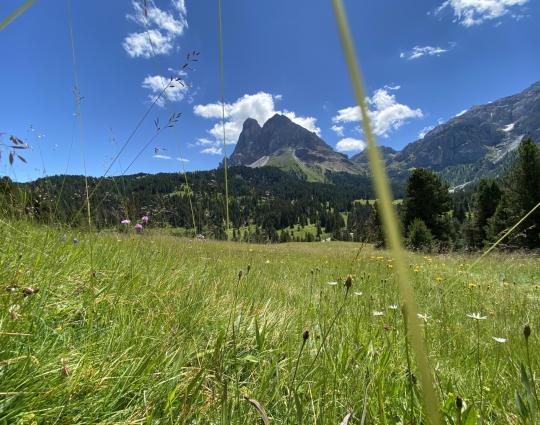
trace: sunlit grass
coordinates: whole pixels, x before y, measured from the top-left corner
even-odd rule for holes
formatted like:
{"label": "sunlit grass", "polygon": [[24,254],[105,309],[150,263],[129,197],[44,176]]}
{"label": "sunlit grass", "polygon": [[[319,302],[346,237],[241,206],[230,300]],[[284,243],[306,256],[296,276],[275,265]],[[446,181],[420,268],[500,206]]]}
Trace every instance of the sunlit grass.
{"label": "sunlit grass", "polygon": [[[260,414],[243,396],[259,401],[274,423],[297,423],[300,417],[307,423],[339,423],[350,410],[358,423],[365,411],[366,423],[405,423],[409,421],[412,385],[413,416],[419,424],[422,415],[418,383],[409,378],[402,315],[394,307],[400,304],[393,261],[386,253],[365,247],[355,261],[358,245],[349,243],[253,245],[218,242],[197,242],[161,235],[128,235],[106,234],[93,236],[93,268],[90,263],[88,237],[14,222],[22,233],[11,231],[1,233],[0,272],[0,419],[8,423],[55,423],[216,423],[228,419],[236,423],[256,423]],[[521,370],[524,364],[527,377],[539,369],[537,326],[540,313],[540,259],[531,255],[492,255],[467,273],[474,258],[462,255],[426,256],[409,254],[407,258],[418,300],[422,325],[446,422],[458,424],[457,395],[463,400],[462,418],[479,413],[482,394],[485,423],[517,423],[523,416],[516,402],[516,392],[529,404]],[[343,283],[350,272],[354,276],[352,288],[346,298]],[[529,361],[522,329],[530,322],[532,331],[528,341]],[[477,328],[469,313],[477,313],[488,317]],[[483,388],[478,387],[478,358],[481,362]],[[40,289],[35,295],[23,296],[24,288]],[[305,329],[310,334],[299,357]]]}

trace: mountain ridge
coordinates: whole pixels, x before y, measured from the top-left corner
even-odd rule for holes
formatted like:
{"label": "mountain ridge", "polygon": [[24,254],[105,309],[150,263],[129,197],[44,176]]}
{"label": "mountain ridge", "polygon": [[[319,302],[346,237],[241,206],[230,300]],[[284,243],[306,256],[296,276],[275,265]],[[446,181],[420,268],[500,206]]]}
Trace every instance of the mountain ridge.
{"label": "mountain ridge", "polygon": [[229,159],[231,165],[242,165],[251,167],[274,166],[296,175],[300,178],[313,181],[325,181],[326,172],[347,172],[351,174],[359,174],[359,169],[347,156],[336,151],[316,134],[295,123],[284,115],[275,114],[261,126],[256,120],[249,118],[244,122],[242,131],[234,150]]}
{"label": "mountain ridge", "polygon": [[[400,180],[405,179],[412,168],[429,168],[439,173],[450,183],[457,186],[483,177],[499,175],[522,140],[528,136],[540,143],[540,80],[519,93],[504,97],[486,104],[476,105],[432,129],[422,138],[407,144],[401,151],[385,146],[379,146],[383,159],[392,178]],[[336,151],[316,134],[302,127],[283,115],[276,114],[261,126],[256,120],[249,118],[245,121],[235,149],[229,160],[232,165],[242,165],[252,167],[274,166],[309,181],[325,181],[327,172],[342,172],[365,175],[369,174],[369,164],[366,150],[350,157]]]}

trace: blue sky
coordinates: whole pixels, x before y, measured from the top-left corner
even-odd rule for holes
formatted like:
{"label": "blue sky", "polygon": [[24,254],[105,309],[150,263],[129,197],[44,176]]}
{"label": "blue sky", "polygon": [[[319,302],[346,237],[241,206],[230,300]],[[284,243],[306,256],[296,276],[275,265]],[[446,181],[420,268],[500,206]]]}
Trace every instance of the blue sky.
{"label": "blue sky", "polygon": [[[82,133],[75,113],[74,72],[66,1],[39,1],[0,33],[0,50],[2,54],[0,132],[17,135],[33,147],[25,154],[29,164],[7,165],[5,151],[0,164],[0,173],[21,181],[58,173],[84,174],[83,157],[88,174],[101,176],[149,106],[149,97],[162,87],[162,77],[179,76],[189,83],[187,88],[171,87],[111,169],[110,174],[211,169],[221,161],[219,86],[219,60],[216,0],[148,0],[145,15],[141,1],[73,1],[71,13],[81,102]],[[539,79],[540,59],[539,4],[537,0],[446,0],[361,2],[348,0],[346,6],[364,74],[378,142],[398,149],[419,138],[422,132],[466,109],[520,91]],[[224,59],[228,149],[230,155],[243,120],[251,115],[262,122],[276,112],[284,113],[306,128],[318,132],[326,142],[351,156],[364,146],[342,53],[330,1],[296,0],[223,0]],[[183,112],[175,129],[165,129],[127,170],[128,166],[155,133],[154,118],[165,123],[172,112]],[[189,51],[200,51],[200,59],[186,75],[177,73]],[[23,0],[4,0],[0,5],[0,20],[22,4]]]}

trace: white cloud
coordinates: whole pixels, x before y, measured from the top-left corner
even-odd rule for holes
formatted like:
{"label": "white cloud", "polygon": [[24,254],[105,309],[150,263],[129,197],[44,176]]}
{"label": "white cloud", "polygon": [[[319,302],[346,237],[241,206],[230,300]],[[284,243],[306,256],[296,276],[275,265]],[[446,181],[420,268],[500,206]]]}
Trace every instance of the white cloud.
{"label": "white cloud", "polygon": [[155,157],[153,158],[160,159],[169,160],[173,158],[169,157],[171,156],[159,154],[156,154],[152,156]]}
{"label": "white cloud", "polygon": [[186,15],[187,11],[183,0],[171,0],[172,10],[165,10],[157,7],[154,2],[148,2],[148,6],[145,9],[142,3],[136,0],[132,1],[133,13],[127,15],[127,18],[145,29],[144,31],[130,33],[124,40],[122,44],[129,56],[133,58],[137,57],[148,58],[158,55],[165,55],[170,53],[173,49],[176,41],[185,31],[188,26]]}
{"label": "white cloud", "polygon": [[[297,116],[296,113],[287,110],[279,111],[275,109],[276,96],[264,92],[260,92],[255,94],[242,96],[233,103],[224,105],[225,113],[225,138],[227,144],[235,144],[241,132],[244,121],[248,118],[252,118],[257,120],[261,126],[270,118],[277,113],[285,115],[295,123],[302,126],[310,131],[320,134],[320,130],[316,125],[316,118]],[[208,119],[220,120],[208,132],[215,138],[214,145],[218,146],[223,143],[223,127],[221,122],[222,114],[222,107],[221,103],[211,103],[204,105],[196,105],[194,108],[194,113],[199,116]]]}
{"label": "white cloud", "polygon": [[[508,14],[511,10],[515,10],[517,7],[525,5],[530,0],[446,0],[437,9],[435,13],[439,13],[446,8],[452,8],[455,17],[454,21],[459,23],[464,26],[468,27],[481,24],[486,21],[496,19]],[[520,14],[511,14],[516,19]]]}
{"label": "white cloud", "polygon": [[174,80],[172,81],[167,77],[156,75],[151,76],[149,75],[142,81],[142,87],[151,91],[148,97],[152,102],[159,95],[161,94],[160,98],[157,100],[156,104],[163,107],[166,101],[173,102],[179,102],[183,100],[189,88],[185,84],[183,85],[179,82]]}
{"label": "white cloud", "polygon": [[146,9],[146,15],[142,4],[138,1],[132,1],[132,5],[135,13],[127,15],[127,18],[137,23],[142,26],[154,26],[172,35],[182,35],[184,31],[187,27],[187,23],[185,15],[185,4],[184,7],[184,12],[180,11],[175,7],[176,11],[180,12],[177,17],[174,16],[172,11],[168,11],[160,9],[154,4],[149,5]]}
{"label": "white cloud", "polygon": [[320,136],[321,129],[316,126],[317,119],[313,117],[302,117],[298,116],[293,112],[287,110],[283,110],[281,114],[287,117],[292,121],[299,125],[316,134]]}
{"label": "white cloud", "polygon": [[131,33],[125,38],[122,45],[129,56],[133,58],[138,57],[149,58],[154,55],[167,54],[173,49],[173,44],[171,38],[154,29],[155,30],[150,30],[139,33]]}
{"label": "white cloud", "polygon": [[414,46],[411,50],[404,52],[400,52],[400,58],[411,60],[418,59],[424,56],[439,56],[449,51],[456,44],[452,43],[449,48],[444,48],[437,46]]}
{"label": "white cloud", "polygon": [[432,130],[433,130],[434,126],[428,126],[426,127],[425,127],[421,130],[420,131],[418,135],[419,139],[423,139],[428,132]]}
{"label": "white cloud", "polygon": [[339,136],[343,136],[344,134],[344,126],[332,125],[331,130]]}
{"label": "white cloud", "polygon": [[[374,92],[372,97],[367,99],[369,110],[369,115],[373,126],[373,130],[376,135],[386,137],[394,130],[398,129],[410,119],[419,118],[423,118],[423,113],[421,109],[414,109],[404,104],[398,103],[394,94],[389,93],[388,89],[379,89]],[[361,120],[360,108],[356,106],[340,109],[337,114],[333,119],[334,124],[342,123],[357,122]]]}
{"label": "white cloud", "polygon": [[336,150],[340,152],[358,152],[364,150],[366,146],[366,144],[364,141],[352,138],[345,138],[341,140],[336,144]]}
{"label": "white cloud", "polygon": [[[155,154],[154,153],[153,158],[165,160],[172,160],[173,158],[171,156],[159,154]],[[182,157],[176,157],[174,159],[180,162],[186,163],[190,160]]]}
{"label": "white cloud", "polygon": [[196,145],[203,146],[208,146],[216,144],[214,143],[216,142],[205,138],[200,138],[196,141]]}
{"label": "white cloud", "polygon": [[172,0],[173,5],[182,15],[186,15],[187,13],[185,2],[184,0]]}
{"label": "white cloud", "polygon": [[222,153],[222,148],[215,146],[211,146],[200,151],[200,153],[204,154],[215,155],[221,155]]}
{"label": "white cloud", "polygon": [[464,114],[469,110],[467,109],[465,109],[463,110],[454,116],[458,117],[462,116]]}

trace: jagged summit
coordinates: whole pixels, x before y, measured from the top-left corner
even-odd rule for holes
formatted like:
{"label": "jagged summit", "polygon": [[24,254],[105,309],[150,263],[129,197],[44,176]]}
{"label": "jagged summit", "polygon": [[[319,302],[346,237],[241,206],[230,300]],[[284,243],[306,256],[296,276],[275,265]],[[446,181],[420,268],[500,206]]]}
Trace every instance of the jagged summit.
{"label": "jagged summit", "polygon": [[[498,175],[524,137],[530,137],[538,143],[540,139],[540,80],[520,93],[503,98],[487,104],[474,106],[431,130],[423,138],[409,144],[401,151],[382,146],[381,152],[391,177],[403,179],[413,167],[426,167],[438,172],[452,184],[458,185],[486,176]],[[362,152],[350,158],[335,151],[316,134],[302,127],[283,115],[275,114],[261,126],[256,120],[249,118],[245,121],[235,149],[230,158],[230,165],[243,165],[253,167],[274,166],[293,173],[304,180],[324,181],[327,171],[369,174],[367,152]]]}
{"label": "jagged summit", "polygon": [[229,160],[230,165],[242,165],[254,167],[269,166],[274,166],[293,173],[303,179],[314,181],[324,181],[326,171],[334,171],[354,173],[358,172],[357,167],[344,155],[336,152],[319,137],[314,133],[295,123],[285,115],[276,114],[265,122],[262,128],[256,120],[249,118],[244,122],[243,127],[234,151]]}

